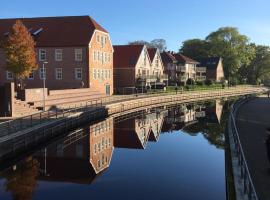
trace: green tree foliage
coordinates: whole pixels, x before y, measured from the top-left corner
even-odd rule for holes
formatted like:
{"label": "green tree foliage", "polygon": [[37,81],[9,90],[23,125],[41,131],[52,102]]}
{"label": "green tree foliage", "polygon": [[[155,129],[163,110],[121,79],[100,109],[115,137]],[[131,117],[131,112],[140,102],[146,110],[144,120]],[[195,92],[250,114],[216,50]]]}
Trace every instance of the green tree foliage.
{"label": "green tree foliage", "polygon": [[194,60],[199,60],[205,57],[208,57],[209,55],[209,44],[205,40],[197,39],[190,39],[192,40],[187,40],[183,42],[181,49],[178,51],[182,54],[191,58],[196,59]]}
{"label": "green tree foliage", "polygon": [[249,44],[249,40],[246,35],[241,35],[236,28],[232,27],[226,27],[218,29],[217,31],[211,33],[206,37],[206,41],[210,44],[210,48],[209,53],[212,56],[218,56],[223,58],[223,64],[226,77],[233,76],[237,73],[241,66],[245,65],[249,65],[255,55],[255,49]]}
{"label": "green tree foliage", "polygon": [[31,35],[28,31],[27,29],[20,20],[17,20],[13,26],[9,35],[6,41],[3,42],[3,47],[6,57],[7,66],[7,70],[13,73],[14,73],[16,79],[22,79],[28,76],[32,71],[37,69],[37,65],[35,49],[35,43]]}
{"label": "green tree foliage", "polygon": [[180,50],[180,52],[195,59],[199,59],[203,57],[214,56],[218,56],[223,58],[223,63],[225,75],[226,78],[233,77],[237,76],[239,68],[244,65],[249,65],[255,55],[255,49],[251,44],[250,46],[249,40],[247,36],[243,35],[238,32],[237,28],[231,27],[223,27],[211,33],[203,40],[198,39],[188,40],[184,42]]}
{"label": "green tree foliage", "polygon": [[257,46],[255,46],[256,52],[255,58],[252,61],[246,68],[247,74],[247,78],[250,83],[255,84],[256,84],[270,75],[270,48],[269,46],[265,46],[259,45]]}

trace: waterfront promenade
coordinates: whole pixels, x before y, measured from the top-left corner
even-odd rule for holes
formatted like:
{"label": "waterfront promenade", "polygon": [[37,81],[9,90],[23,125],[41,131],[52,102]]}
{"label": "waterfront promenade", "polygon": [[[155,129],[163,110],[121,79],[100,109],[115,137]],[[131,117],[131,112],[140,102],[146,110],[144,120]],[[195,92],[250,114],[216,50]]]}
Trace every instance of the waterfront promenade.
{"label": "waterfront promenade", "polygon": [[2,147],[10,153],[17,151],[22,148],[26,149],[29,146],[40,141],[40,140],[45,141],[48,139],[69,131],[79,126],[84,123],[88,123],[100,119],[102,119],[110,115],[119,114],[126,112],[133,112],[139,109],[145,109],[151,106],[157,106],[174,103],[182,103],[213,99],[256,94],[264,93],[268,89],[263,87],[235,87],[235,88],[204,91],[194,91],[181,93],[155,94],[139,96],[134,95],[126,96],[120,99],[112,97],[109,102],[108,99],[93,102],[89,102],[86,104],[77,105],[71,109],[65,110],[54,110],[25,117],[0,123],[0,142]]}
{"label": "waterfront promenade", "polygon": [[266,128],[270,128],[270,98],[256,98],[247,102],[240,107],[236,115],[236,125],[238,130],[239,136],[249,170],[255,189],[257,193],[258,199],[263,200],[270,200],[270,192],[269,188],[270,182],[270,166],[269,161],[267,155],[267,151],[265,142],[267,138]]}

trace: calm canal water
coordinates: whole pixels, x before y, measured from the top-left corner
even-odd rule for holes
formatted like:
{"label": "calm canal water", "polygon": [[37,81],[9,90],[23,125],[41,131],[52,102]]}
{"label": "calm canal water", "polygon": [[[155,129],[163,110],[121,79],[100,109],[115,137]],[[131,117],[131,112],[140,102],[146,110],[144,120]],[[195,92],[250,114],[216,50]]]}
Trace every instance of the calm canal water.
{"label": "calm canal water", "polygon": [[208,103],[184,104],[157,108],[115,118],[109,118],[103,121],[83,127],[61,138],[42,149],[21,159],[0,172],[0,199],[31,200],[29,199],[44,200],[63,199],[67,200],[82,199],[157,199],[208,200],[226,200],[225,159],[224,147],[225,143],[224,130],[228,114],[229,102],[218,100]]}

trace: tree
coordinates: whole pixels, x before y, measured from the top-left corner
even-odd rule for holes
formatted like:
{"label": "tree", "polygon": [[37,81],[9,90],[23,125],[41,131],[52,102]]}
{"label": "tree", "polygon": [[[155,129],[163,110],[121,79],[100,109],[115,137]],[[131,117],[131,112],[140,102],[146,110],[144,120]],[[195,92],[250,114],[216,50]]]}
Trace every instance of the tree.
{"label": "tree", "polygon": [[179,51],[180,53],[185,55],[196,60],[199,60],[205,57],[208,57],[209,55],[209,43],[204,40],[198,39],[190,39],[192,40],[187,40],[182,43],[182,46]]}
{"label": "tree", "polygon": [[159,49],[160,52],[162,52],[166,50],[167,49],[166,40],[162,39],[155,39],[150,42],[150,46],[155,48]]}
{"label": "tree", "polygon": [[255,51],[254,47],[249,44],[249,40],[246,35],[241,35],[236,28],[232,27],[223,27],[214,32],[210,33],[206,38],[206,42],[210,43],[209,50],[209,56],[218,56],[223,58],[223,63],[225,75],[227,78],[231,77],[235,77],[235,76],[242,65],[249,65],[255,55]]}
{"label": "tree", "polygon": [[268,75],[270,75],[270,47],[268,46],[257,45],[256,47],[255,45],[256,53],[255,57],[251,62],[246,68],[247,74],[247,78],[250,83],[255,84],[261,81],[260,80],[260,79],[264,79]]}
{"label": "tree", "polygon": [[15,82],[18,79],[22,80],[23,79],[29,75],[32,71],[37,69],[37,65],[35,49],[35,43],[31,35],[28,31],[27,29],[22,22],[23,21],[17,20],[13,26],[9,35],[7,39],[4,43],[3,48],[6,56],[7,70],[13,73],[14,74]]}
{"label": "tree", "polygon": [[161,52],[165,51],[167,47],[166,44],[166,40],[162,39],[155,39],[150,42],[143,40],[138,40],[130,42],[127,44],[134,45],[139,45],[137,44],[145,45],[149,48],[155,48],[159,49],[160,53]]}

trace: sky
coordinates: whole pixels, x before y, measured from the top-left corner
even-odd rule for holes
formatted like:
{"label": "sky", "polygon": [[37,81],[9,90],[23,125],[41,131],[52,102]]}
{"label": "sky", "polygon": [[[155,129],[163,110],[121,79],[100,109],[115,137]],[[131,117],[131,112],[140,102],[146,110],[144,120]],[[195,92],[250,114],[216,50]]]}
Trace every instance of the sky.
{"label": "sky", "polygon": [[92,17],[110,33],[111,39],[113,44],[125,44],[131,41],[138,40],[143,40],[150,41],[154,39],[166,39],[168,50],[176,51],[180,48],[183,41],[196,38],[204,39],[209,33],[216,30],[221,27],[230,26],[237,27],[241,34],[245,34],[249,37],[251,42],[264,45],[270,45],[270,0],[75,0],[47,0],[43,1],[33,0],[1,0],[0,7],[0,18],[40,17],[47,16],[67,16],[88,15]]}

